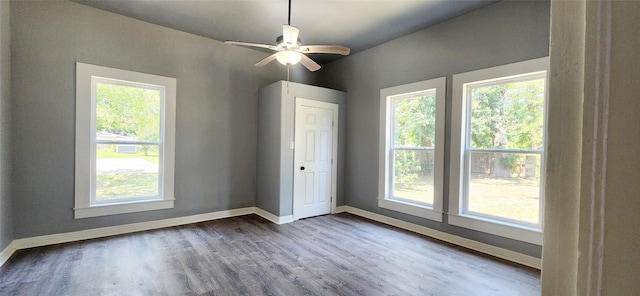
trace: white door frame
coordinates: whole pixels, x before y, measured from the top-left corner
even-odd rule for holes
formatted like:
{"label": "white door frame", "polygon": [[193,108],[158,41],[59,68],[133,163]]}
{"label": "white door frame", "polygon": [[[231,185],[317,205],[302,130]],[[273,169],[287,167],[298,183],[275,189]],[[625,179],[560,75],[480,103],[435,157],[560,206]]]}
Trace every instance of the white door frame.
{"label": "white door frame", "polygon": [[[298,165],[295,163],[296,155],[299,151],[297,148],[298,146],[297,139],[295,138],[297,117],[299,113],[297,111],[300,106],[306,106],[324,108],[333,110],[332,142],[332,159],[331,170],[332,174],[331,181],[331,208],[330,213],[334,215],[336,211],[337,189],[338,146],[339,116],[339,106],[337,103],[333,103],[298,97],[295,97],[294,125],[294,164],[293,169],[295,174]],[[295,194],[295,182],[293,182],[293,219],[297,221],[295,210],[296,197]]]}

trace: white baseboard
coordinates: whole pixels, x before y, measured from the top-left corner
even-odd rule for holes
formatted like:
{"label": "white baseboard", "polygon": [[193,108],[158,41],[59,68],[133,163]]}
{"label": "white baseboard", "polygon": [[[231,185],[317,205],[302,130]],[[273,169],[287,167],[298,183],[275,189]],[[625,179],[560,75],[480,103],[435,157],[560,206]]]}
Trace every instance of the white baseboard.
{"label": "white baseboard", "polygon": [[63,233],[32,237],[14,240],[0,254],[0,267],[17,250],[56,244],[111,236],[143,231],[176,226],[207,221],[244,215],[252,214],[256,214],[274,223],[279,224],[289,223],[293,221],[293,215],[279,217],[274,215],[257,207],[248,207],[246,208],[234,209],[182,217],[113,226]]}
{"label": "white baseboard", "polygon": [[490,255],[541,270],[541,259],[498,247],[479,242],[469,239],[436,230],[397,219],[370,212],[349,206],[343,206],[346,212],[376,221],[393,226],[414,232],[463,247]]}
{"label": "white baseboard", "polygon": [[152,221],[106,227],[85,230],[72,232],[48,235],[19,239],[12,241],[16,249],[22,249],[69,242],[110,236],[149,230],[169,227],[218,219],[255,213],[255,207],[248,207],[246,208],[234,209],[189,216]]}
{"label": "white baseboard", "polygon": [[0,252],[0,267],[13,255],[15,251],[17,251],[13,240],[5,249]]}
{"label": "white baseboard", "polygon": [[338,206],[335,208],[335,212],[334,212],[335,214],[340,213],[347,212],[347,207],[349,206],[344,206],[344,205],[342,206]]}
{"label": "white baseboard", "polygon": [[256,214],[276,224],[283,224],[293,222],[293,215],[283,216],[280,217],[273,214],[262,209],[256,207],[255,210],[255,214]]}
{"label": "white baseboard", "polygon": [[[256,214],[276,224],[288,223],[293,221],[293,215],[279,217],[257,207],[242,208],[182,217],[114,226],[64,233],[25,238],[12,241],[0,254],[0,267],[8,260],[15,251],[22,249],[83,240],[169,227],[250,214]],[[541,268],[541,259],[519,253],[439,231],[415,224],[348,206],[340,206],[335,208],[335,213],[346,212],[417,233],[487,254],[524,265],[539,269]]]}

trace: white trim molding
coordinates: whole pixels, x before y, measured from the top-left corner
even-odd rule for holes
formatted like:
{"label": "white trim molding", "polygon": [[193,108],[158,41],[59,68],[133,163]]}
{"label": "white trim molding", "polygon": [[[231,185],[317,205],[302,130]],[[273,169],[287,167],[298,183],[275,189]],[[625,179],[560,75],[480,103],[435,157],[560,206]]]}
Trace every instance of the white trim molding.
{"label": "white trim molding", "polygon": [[[339,117],[339,104],[330,102],[320,101],[294,96],[295,106],[294,127],[297,126],[301,107],[311,107],[323,109],[327,109],[332,111],[332,126],[331,131],[332,135],[331,154],[331,197],[329,213],[335,213],[337,198],[337,183],[338,151]],[[301,217],[299,215],[305,215],[298,197],[304,196],[301,186],[295,186],[302,184],[299,182],[303,176],[294,173],[293,194],[293,211],[292,220],[296,220],[300,218],[305,218],[305,216]],[[301,149],[294,149],[294,162],[297,168],[304,158],[304,154]],[[294,131],[294,147],[302,146],[298,141],[304,141],[303,138],[298,136],[296,131]],[[315,215],[310,212],[307,211],[306,214]],[[287,223],[292,221],[282,222]],[[281,223],[274,222],[280,225]]]}
{"label": "white trim molding", "polygon": [[[173,78],[76,62],[76,91],[75,192],[74,219],[174,208],[175,140],[176,94],[177,80]],[[111,145],[125,142],[113,139],[106,142],[98,141],[96,134],[97,130],[96,123],[97,117],[98,87],[101,83],[113,86],[152,90],[158,94],[159,124],[159,142],[151,141],[134,140],[128,144],[139,145],[149,144],[158,146],[159,155],[158,172],[158,192],[152,196],[126,197],[115,200],[97,200],[96,180],[97,176],[97,146],[101,144],[107,144]]]}
{"label": "white trim molding", "polygon": [[378,205],[379,207],[415,216],[441,222],[443,221],[443,212],[434,209],[429,207],[403,201],[390,199],[384,199],[378,198]]}
{"label": "white trim molding", "polygon": [[347,208],[350,206],[342,205],[344,206],[340,206],[336,207],[335,212],[334,214],[343,213],[343,212],[347,212]]}
{"label": "white trim molding", "polygon": [[254,207],[248,207],[246,208],[234,209],[182,217],[120,225],[63,233],[40,236],[18,239],[13,241],[16,249],[22,249],[77,241],[105,237],[124,234],[163,228],[195,223],[256,213]]}
{"label": "white trim molding", "polygon": [[591,124],[583,124],[583,137],[590,141],[584,141],[582,155],[582,180],[581,189],[584,193],[581,202],[582,211],[580,219],[586,215],[585,225],[580,225],[580,235],[587,234],[589,239],[579,242],[579,250],[585,249],[585,254],[578,260],[578,284],[583,279],[585,284],[578,293],[586,295],[599,295],[603,293],[604,258],[606,213],[605,208],[607,193],[607,165],[609,130],[609,106],[611,87],[612,13],[612,0],[587,3],[588,19],[595,19],[593,23],[588,23],[586,33],[592,32],[594,48],[586,53],[585,64],[585,90],[583,116],[583,121]]}
{"label": "white trim molding", "polygon": [[541,259],[513,251],[490,245],[436,230],[426,227],[371,212],[349,206],[344,206],[346,212],[376,221],[420,234],[443,241],[496,257],[541,270]]}
{"label": "white trim molding", "polygon": [[74,208],[74,218],[76,219],[100,216],[119,214],[147,211],[166,209],[173,208],[175,199],[171,199],[169,200],[140,201],[117,204],[108,204],[104,206],[93,206]]}
{"label": "white trim molding", "polygon": [[[546,128],[546,108],[548,93],[547,88],[548,82],[549,56],[535,59],[452,75],[452,101],[450,158],[448,223],[457,226],[534,244],[542,245],[542,234],[544,199],[544,176],[539,179],[538,223],[521,221],[502,216],[473,212],[469,208],[471,169],[471,154],[480,151],[488,151],[492,153],[518,153],[522,156],[526,153],[540,155],[540,171],[544,173],[545,159],[545,149],[509,149],[499,148],[489,149],[472,148],[471,143],[471,108],[469,92],[470,87],[495,83],[501,84],[520,79],[528,80],[537,79],[545,79],[543,122]],[[544,143],[546,137],[543,132],[542,137]]]}
{"label": "white trim molding", "polygon": [[[262,209],[255,207],[242,208],[161,220],[98,228],[72,232],[18,239],[9,244],[0,254],[0,268],[17,250],[56,244],[85,240],[169,227],[251,214],[255,214],[277,224],[293,222],[293,215],[278,217]],[[335,213],[348,213],[407,230],[470,249],[537,269],[541,268],[540,259],[512,251],[435,230],[422,226],[348,206],[337,206]]]}
{"label": "white trim molding", "polygon": [[281,216],[277,216],[269,212],[262,209],[256,207],[255,209],[255,213],[263,218],[272,222],[279,225],[282,224],[289,223],[294,221],[293,216],[294,215]]}
{"label": "white trim molding", "polygon": [[0,254],[0,266],[2,266],[17,250],[43,246],[105,237],[150,230],[183,225],[239,216],[253,214],[257,215],[276,224],[281,224],[293,222],[293,215],[279,217],[257,207],[246,207],[237,209],[227,210],[174,218],[121,225],[90,229],[72,232],[62,233],[13,240]]}
{"label": "white trim molding", "polygon": [[[378,192],[378,207],[440,222],[443,222],[443,195],[444,157],[446,76],[387,88],[380,89],[380,115],[379,138],[379,169]],[[394,197],[394,152],[402,147],[395,147],[394,140],[394,128],[395,114],[394,105],[397,100],[419,97],[427,95],[435,95],[435,126],[434,139],[435,145],[431,147],[413,147],[417,149],[431,149],[434,154],[433,179],[434,186],[433,191],[433,204],[425,204]]]}
{"label": "white trim molding", "polygon": [[14,254],[17,249],[13,240],[5,249],[0,252],[0,267]]}

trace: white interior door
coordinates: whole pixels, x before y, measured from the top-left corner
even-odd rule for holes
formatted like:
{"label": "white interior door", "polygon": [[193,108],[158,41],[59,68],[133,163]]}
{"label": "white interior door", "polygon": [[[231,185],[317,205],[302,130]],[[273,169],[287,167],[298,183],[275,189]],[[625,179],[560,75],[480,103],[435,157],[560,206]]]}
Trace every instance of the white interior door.
{"label": "white interior door", "polygon": [[294,219],[298,219],[331,213],[333,198],[335,194],[335,173],[333,162],[336,150],[337,133],[334,124],[337,120],[338,108],[337,104],[322,102],[300,98],[296,98],[295,121],[294,181],[294,188],[293,213]]}

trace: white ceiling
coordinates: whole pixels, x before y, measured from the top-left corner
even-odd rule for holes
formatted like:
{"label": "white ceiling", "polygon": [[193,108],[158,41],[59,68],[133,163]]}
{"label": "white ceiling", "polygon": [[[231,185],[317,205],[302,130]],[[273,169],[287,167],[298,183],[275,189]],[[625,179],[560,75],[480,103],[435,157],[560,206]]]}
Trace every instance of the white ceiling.
{"label": "white ceiling", "polygon": [[[292,0],[291,25],[301,28],[300,37],[302,44],[343,45],[351,48],[351,52],[355,53],[443,21],[469,12],[497,1],[495,0]],[[287,24],[288,10],[288,0],[131,0],[72,0],[83,4],[175,29],[222,41],[229,40],[270,44],[274,44],[277,36],[282,35],[282,24]],[[336,59],[340,56],[315,55],[311,58],[322,64]]]}

